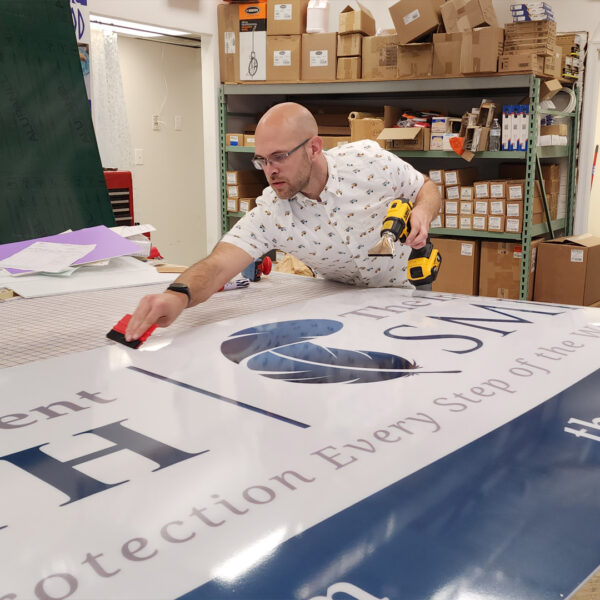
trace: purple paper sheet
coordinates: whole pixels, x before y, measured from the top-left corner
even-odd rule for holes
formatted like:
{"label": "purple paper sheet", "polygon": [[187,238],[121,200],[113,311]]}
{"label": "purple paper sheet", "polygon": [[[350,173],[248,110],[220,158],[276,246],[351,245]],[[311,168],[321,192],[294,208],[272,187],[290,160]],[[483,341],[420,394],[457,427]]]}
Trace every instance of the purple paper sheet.
{"label": "purple paper sheet", "polygon": [[[117,234],[102,224],[97,226],[45,237],[0,245],[0,260],[7,258],[37,242],[48,242],[86,245],[95,243],[96,247],[93,250],[72,264],[75,265],[122,256],[130,255],[139,251],[139,245]],[[7,271],[12,274],[32,273],[31,271],[8,268]]]}

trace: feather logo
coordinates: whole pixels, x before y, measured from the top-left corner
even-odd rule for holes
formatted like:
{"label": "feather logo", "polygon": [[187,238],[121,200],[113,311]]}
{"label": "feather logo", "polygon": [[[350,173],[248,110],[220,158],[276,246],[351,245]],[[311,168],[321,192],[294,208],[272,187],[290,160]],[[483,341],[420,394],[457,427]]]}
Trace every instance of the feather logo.
{"label": "feather logo", "polygon": [[[326,347],[311,342],[315,338],[330,335],[342,329],[343,324],[335,320],[317,319],[305,319],[270,323],[242,330],[231,335],[221,346],[221,353],[237,365],[247,360],[246,366],[267,378],[299,383],[368,383],[388,380],[423,373],[415,362],[393,354],[371,351],[358,351]],[[447,371],[453,373],[459,371]]]}

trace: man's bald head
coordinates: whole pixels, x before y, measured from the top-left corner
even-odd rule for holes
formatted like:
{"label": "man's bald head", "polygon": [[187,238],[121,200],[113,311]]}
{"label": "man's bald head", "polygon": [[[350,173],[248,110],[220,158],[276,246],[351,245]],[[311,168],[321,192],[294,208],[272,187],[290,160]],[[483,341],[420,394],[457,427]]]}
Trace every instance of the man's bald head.
{"label": "man's bald head", "polygon": [[284,102],[276,105],[267,111],[262,117],[257,125],[256,136],[263,137],[268,137],[275,135],[281,140],[290,139],[305,139],[315,137],[318,133],[318,127],[315,119],[308,109],[299,104],[291,102]]}

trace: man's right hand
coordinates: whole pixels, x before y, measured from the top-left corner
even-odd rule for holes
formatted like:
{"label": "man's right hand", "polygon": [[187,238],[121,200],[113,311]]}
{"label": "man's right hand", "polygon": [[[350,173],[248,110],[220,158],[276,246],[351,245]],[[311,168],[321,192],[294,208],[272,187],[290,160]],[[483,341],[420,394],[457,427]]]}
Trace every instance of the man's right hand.
{"label": "man's right hand", "polygon": [[178,292],[167,292],[169,291],[158,294],[153,294],[143,297],[131,318],[127,327],[125,335],[126,342],[139,339],[152,325],[156,324],[160,327],[167,327],[181,314],[188,304],[188,299],[186,295]]}

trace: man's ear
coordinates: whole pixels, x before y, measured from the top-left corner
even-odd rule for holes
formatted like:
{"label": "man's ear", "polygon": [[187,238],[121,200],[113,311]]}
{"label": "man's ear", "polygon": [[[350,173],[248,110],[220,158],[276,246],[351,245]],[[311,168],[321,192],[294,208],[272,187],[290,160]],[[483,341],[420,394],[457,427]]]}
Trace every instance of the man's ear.
{"label": "man's ear", "polygon": [[308,145],[311,151],[311,158],[315,158],[321,154],[323,149],[323,144],[322,139],[318,136],[314,136],[310,141]]}

